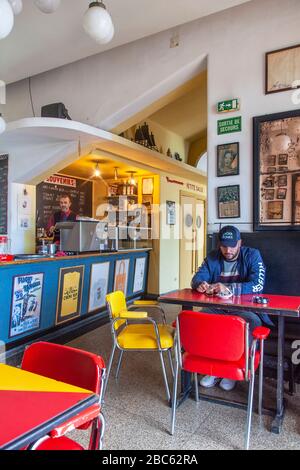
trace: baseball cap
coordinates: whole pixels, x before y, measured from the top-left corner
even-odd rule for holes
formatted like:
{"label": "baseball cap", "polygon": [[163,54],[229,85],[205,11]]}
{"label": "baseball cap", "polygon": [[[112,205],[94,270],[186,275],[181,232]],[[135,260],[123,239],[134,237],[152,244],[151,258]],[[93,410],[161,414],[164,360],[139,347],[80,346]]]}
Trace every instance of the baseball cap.
{"label": "baseball cap", "polygon": [[229,247],[235,247],[237,244],[240,239],[241,241],[241,236],[240,232],[236,227],[232,226],[225,226],[220,230],[219,235],[219,241],[222,246]]}

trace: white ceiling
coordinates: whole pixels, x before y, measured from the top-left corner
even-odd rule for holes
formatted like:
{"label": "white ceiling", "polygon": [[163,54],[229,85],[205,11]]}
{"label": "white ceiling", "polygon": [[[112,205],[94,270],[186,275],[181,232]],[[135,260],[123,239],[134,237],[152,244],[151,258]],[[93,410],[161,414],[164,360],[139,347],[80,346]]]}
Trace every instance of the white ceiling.
{"label": "white ceiling", "polygon": [[244,3],[250,0],[103,0],[112,16],[116,32],[113,42],[105,46],[100,46],[88,37],[83,30],[82,19],[90,0],[62,0],[62,6],[53,14],[48,15],[40,12],[34,5],[33,0],[23,0],[24,7],[22,13],[15,18],[15,26],[11,34],[6,38],[0,41],[0,79],[8,83],[22,79],[115,47],[125,44],[213,13]]}

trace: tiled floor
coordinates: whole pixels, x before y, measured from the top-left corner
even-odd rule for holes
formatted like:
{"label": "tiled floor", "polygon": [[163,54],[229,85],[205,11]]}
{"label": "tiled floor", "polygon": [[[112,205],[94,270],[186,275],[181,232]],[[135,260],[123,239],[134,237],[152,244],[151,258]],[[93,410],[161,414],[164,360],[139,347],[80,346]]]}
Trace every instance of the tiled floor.
{"label": "tiled floor", "polygon": [[[167,405],[158,353],[126,353],[124,357],[118,383],[111,374],[105,400],[104,412],[106,421],[106,429],[104,441],[104,450],[191,450],[214,449],[242,449],[246,415],[245,411],[217,405],[202,401],[198,404],[190,398],[177,410],[176,429],[174,437],[169,434],[170,424],[170,409]],[[286,394],[287,410],[283,430],[279,436],[269,433],[271,417],[264,417],[264,424],[260,426],[258,416],[254,414],[250,444],[252,449],[300,449],[300,392],[293,397]],[[106,325],[71,342],[70,345],[102,355],[107,364],[112,343],[110,326]],[[244,384],[239,384],[234,391],[225,395],[240,400],[246,400],[246,389]],[[265,385],[265,398],[272,401],[275,396],[275,382],[266,378]],[[75,431],[72,436],[84,444],[88,443],[86,432]],[[175,318],[178,311],[175,307],[167,307],[167,320],[171,322]],[[220,395],[221,391],[217,388],[215,392]]]}

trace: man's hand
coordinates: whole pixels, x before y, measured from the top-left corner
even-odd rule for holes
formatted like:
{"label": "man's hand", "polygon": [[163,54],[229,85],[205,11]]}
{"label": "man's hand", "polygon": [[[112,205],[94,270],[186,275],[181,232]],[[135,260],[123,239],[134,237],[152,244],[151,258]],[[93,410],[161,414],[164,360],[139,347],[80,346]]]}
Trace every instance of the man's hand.
{"label": "man's hand", "polygon": [[210,286],[207,282],[203,282],[198,286],[197,291],[200,293],[205,293],[207,290],[208,288],[209,290]]}
{"label": "man's hand", "polygon": [[51,236],[52,236],[55,230],[55,226],[51,226],[47,231],[48,235]]}
{"label": "man's hand", "polygon": [[216,283],[215,285],[214,283],[213,290],[214,294],[227,293],[228,293],[228,289],[224,284],[220,283]]}

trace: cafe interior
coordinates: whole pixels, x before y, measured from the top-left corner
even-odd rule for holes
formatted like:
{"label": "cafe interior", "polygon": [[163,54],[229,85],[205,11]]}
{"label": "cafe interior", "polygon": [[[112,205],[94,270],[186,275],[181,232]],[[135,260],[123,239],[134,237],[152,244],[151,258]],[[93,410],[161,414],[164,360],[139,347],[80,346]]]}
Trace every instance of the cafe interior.
{"label": "cafe interior", "polygon": [[0,450],[96,450],[117,451],[284,450],[300,450],[300,286],[300,87],[299,2],[274,0],[192,0],[138,1],[0,0]]}

